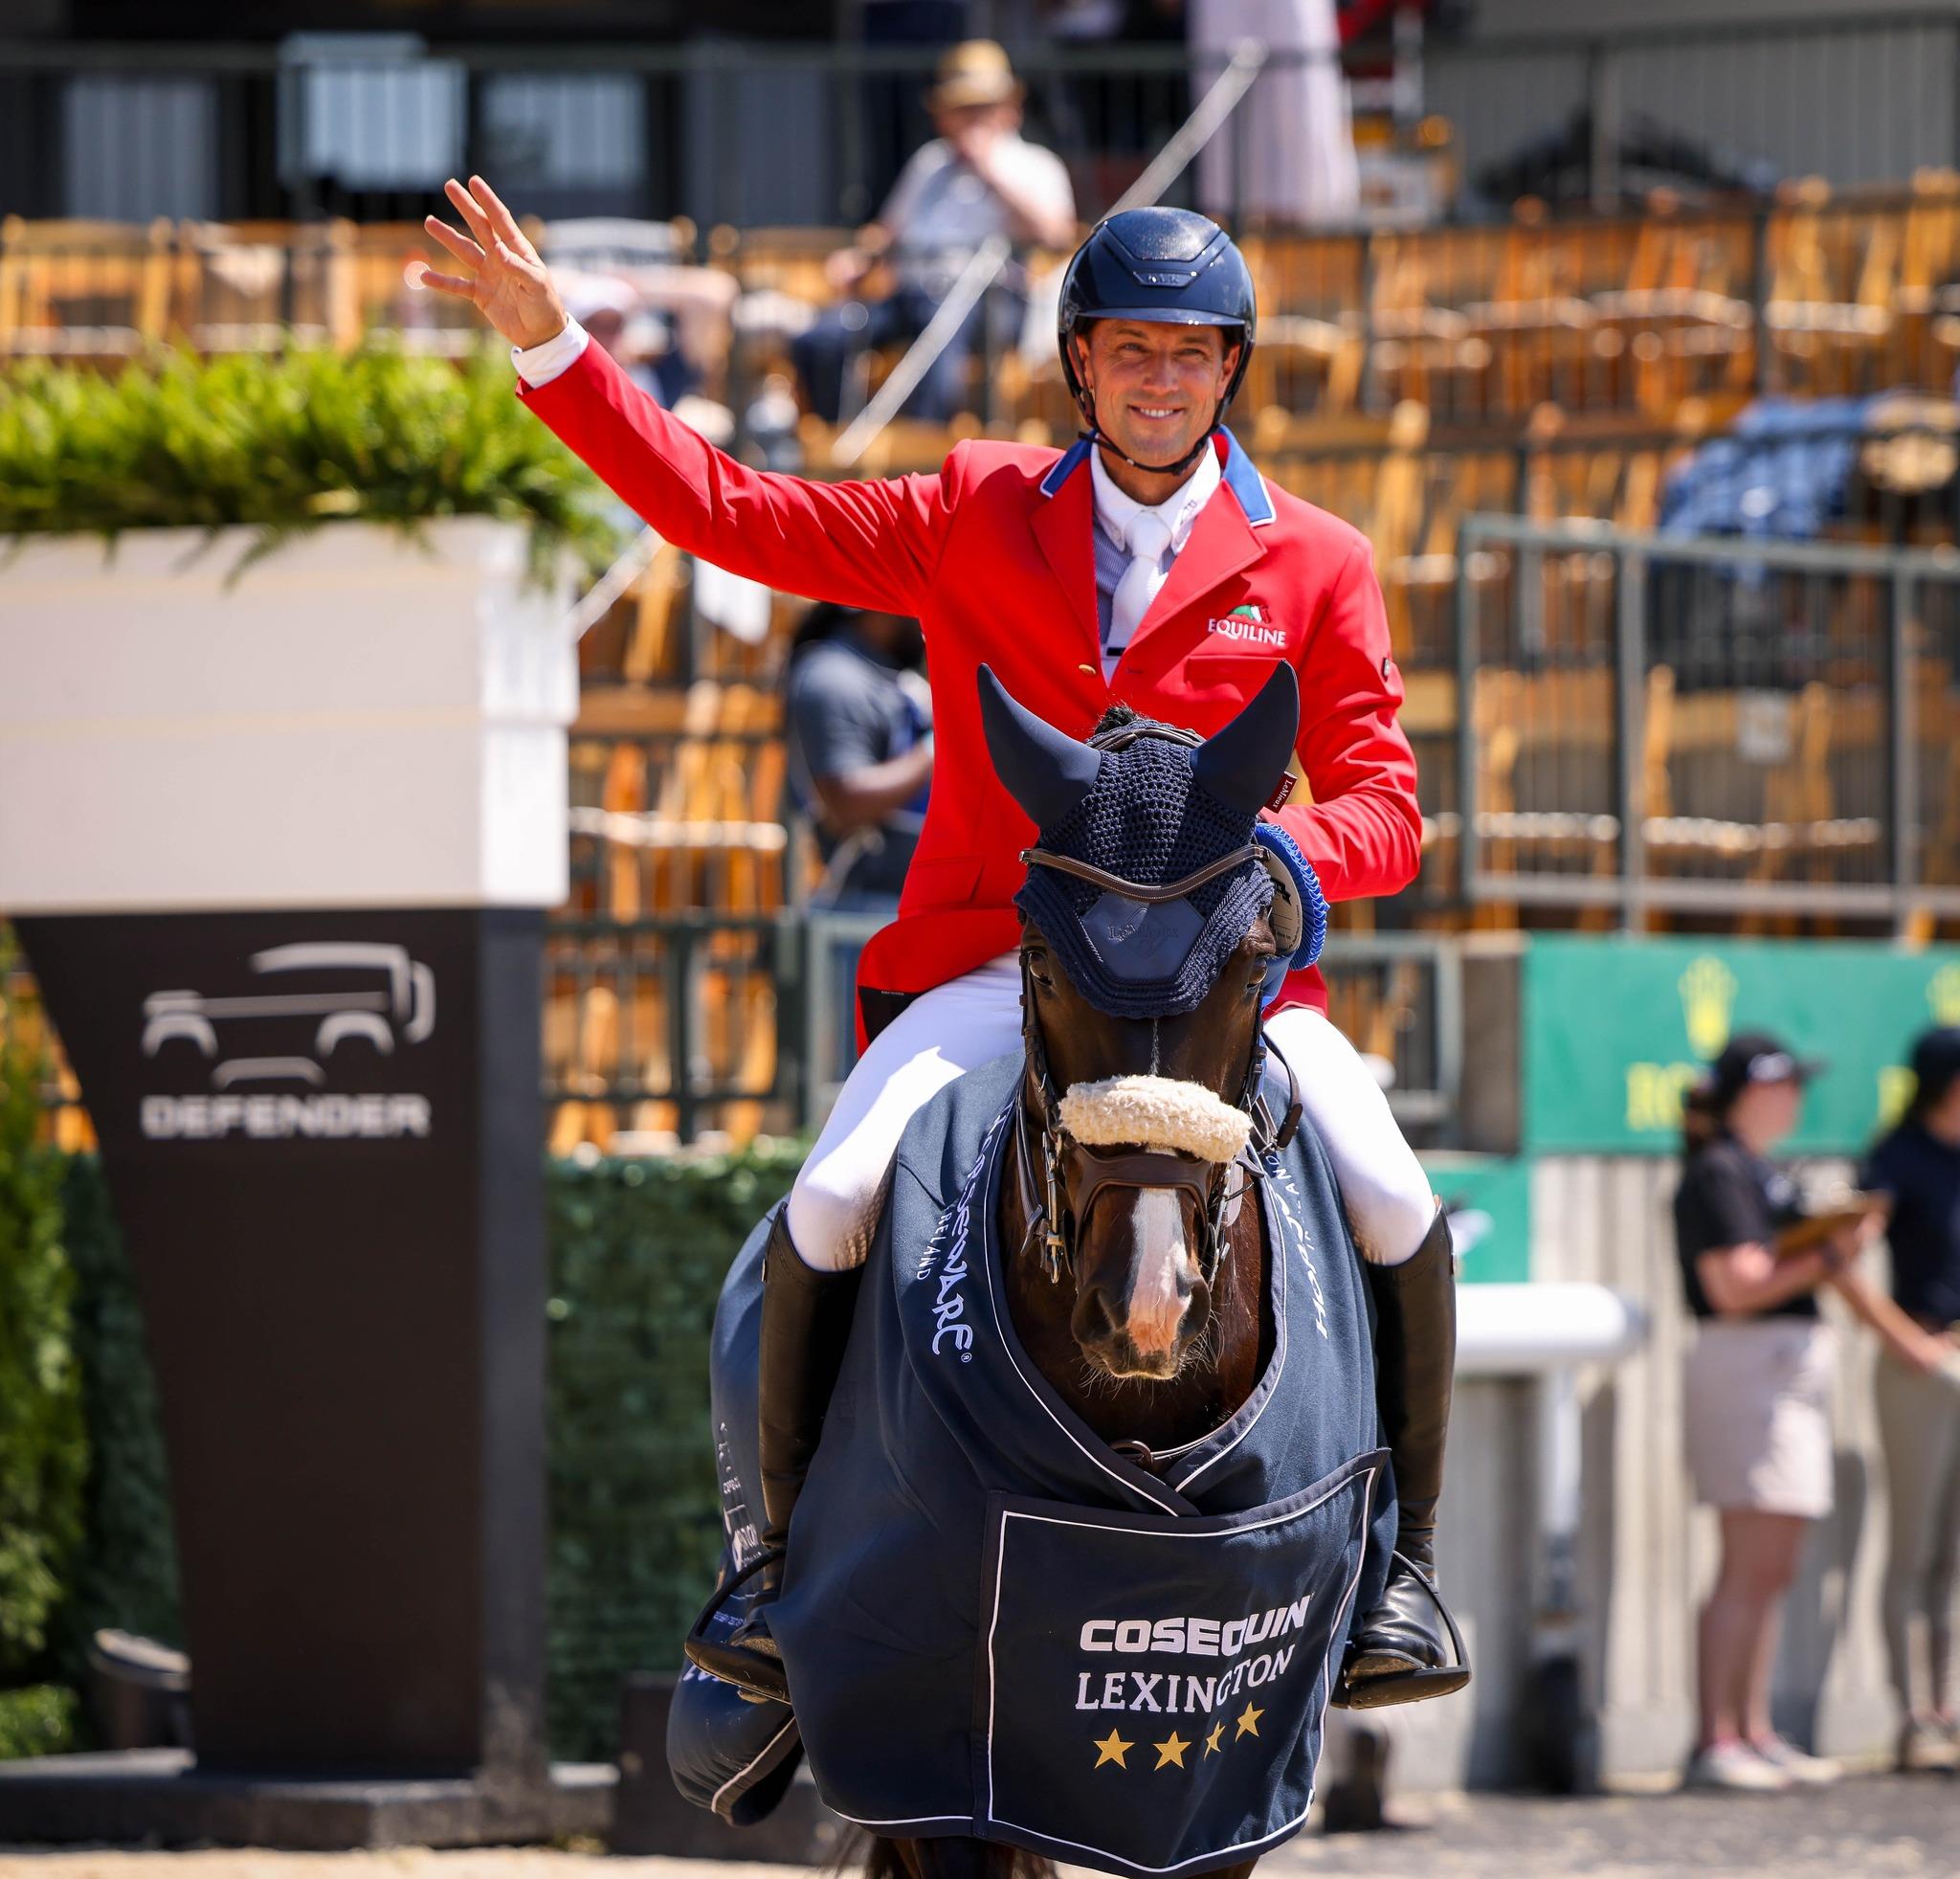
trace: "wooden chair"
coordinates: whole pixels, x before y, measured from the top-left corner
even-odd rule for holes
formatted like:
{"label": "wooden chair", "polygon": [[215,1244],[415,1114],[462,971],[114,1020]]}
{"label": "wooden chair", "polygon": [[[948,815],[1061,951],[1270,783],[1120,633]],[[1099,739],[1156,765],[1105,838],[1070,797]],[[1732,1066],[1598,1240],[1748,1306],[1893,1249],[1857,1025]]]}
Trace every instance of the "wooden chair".
{"label": "wooden chair", "polygon": [[[1613,671],[1610,664],[1537,673],[1490,667],[1477,673],[1471,708],[1478,764],[1475,823],[1483,872],[1499,876],[1583,875],[1611,879],[1617,867],[1620,824],[1614,808],[1615,794],[1615,729]],[[1495,900],[1481,906],[1473,925],[1515,927],[1516,904]],[[1582,926],[1604,926],[1610,917],[1602,906],[1582,913]]]}
{"label": "wooden chair", "polygon": [[[1651,873],[1767,884],[1801,880],[1823,882],[1869,879],[1884,837],[1881,813],[1840,814],[1833,773],[1833,742],[1839,734],[1874,753],[1881,747],[1872,726],[1853,727],[1876,708],[1872,700],[1842,697],[1818,680],[1793,693],[1721,689],[1681,694],[1672,669],[1660,664],[1648,677],[1642,833]],[[1746,929],[1762,930],[1765,917],[1752,914],[1742,921]]]}
{"label": "wooden chair", "polygon": [[263,221],[223,224],[189,222],[179,223],[171,325],[201,352],[276,352],[291,346],[322,346],[332,342],[332,299],[339,240],[330,225]]}
{"label": "wooden chair", "polygon": [[[1771,382],[1778,391],[1814,396],[1848,393],[1871,388],[1872,367],[1891,346],[1890,269],[1899,233],[1886,214],[1832,213],[1829,187],[1816,177],[1786,187],[1770,227],[1771,285],[1764,312],[1764,343],[1771,347]],[[1854,244],[1861,233],[1864,239],[1861,260]]]}
{"label": "wooden chair", "polygon": [[1740,392],[1750,385],[1756,341],[1753,307],[1732,285],[1753,269],[1753,231],[1746,217],[1682,216],[1673,192],[1657,191],[1640,224],[1623,280],[1595,286],[1589,295],[1599,323],[1593,339],[1610,402],[1667,422],[1682,399],[1726,389]]}
{"label": "wooden chair", "polygon": [[419,285],[423,266],[446,267],[446,254],[418,224],[359,224],[343,220],[329,224],[330,249],[327,324],[335,347],[350,350],[371,330],[390,331],[405,348],[461,357],[482,346],[481,326],[469,306]]}
{"label": "wooden chair", "polygon": [[1941,317],[1941,296],[1960,273],[1960,172],[1950,168],[1925,168],[1915,173],[1902,235],[1893,303],[1896,321],[1893,352],[1885,371],[1889,384],[1950,385],[1955,368],[1956,339]]}
{"label": "wooden chair", "polygon": [[126,356],[166,338],[171,285],[171,225],[161,217],[145,226],[78,220],[31,221],[12,214],[0,221],[0,355]]}

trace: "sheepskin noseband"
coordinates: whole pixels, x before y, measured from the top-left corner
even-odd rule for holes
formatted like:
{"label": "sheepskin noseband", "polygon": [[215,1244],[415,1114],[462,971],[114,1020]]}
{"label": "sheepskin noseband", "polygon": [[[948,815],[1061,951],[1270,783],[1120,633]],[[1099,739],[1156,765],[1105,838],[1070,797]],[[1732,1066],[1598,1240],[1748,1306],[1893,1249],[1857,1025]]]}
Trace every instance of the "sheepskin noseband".
{"label": "sheepskin noseband", "polygon": [[1140,1146],[1149,1150],[1184,1153],[1218,1166],[1234,1161],[1248,1145],[1253,1121],[1247,1110],[1231,1106],[1203,1085],[1149,1075],[1127,1075],[1074,1085],[1059,1098],[1059,1120],[1064,1130],[1083,1147]]}

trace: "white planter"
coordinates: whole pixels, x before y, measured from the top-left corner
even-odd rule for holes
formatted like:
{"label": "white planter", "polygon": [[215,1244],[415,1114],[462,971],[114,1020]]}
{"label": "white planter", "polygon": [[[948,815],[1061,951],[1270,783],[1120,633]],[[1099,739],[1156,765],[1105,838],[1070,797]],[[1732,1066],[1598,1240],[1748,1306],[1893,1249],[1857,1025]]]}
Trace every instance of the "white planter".
{"label": "white planter", "polygon": [[556,906],[568,893],[566,732],[577,705],[575,652],[562,626],[568,594],[525,583],[525,535],[518,526],[471,517],[430,524],[419,543],[372,524],[328,523],[228,581],[253,532],[129,531],[109,550],[95,537],[0,538],[0,908],[11,913],[337,906]]}

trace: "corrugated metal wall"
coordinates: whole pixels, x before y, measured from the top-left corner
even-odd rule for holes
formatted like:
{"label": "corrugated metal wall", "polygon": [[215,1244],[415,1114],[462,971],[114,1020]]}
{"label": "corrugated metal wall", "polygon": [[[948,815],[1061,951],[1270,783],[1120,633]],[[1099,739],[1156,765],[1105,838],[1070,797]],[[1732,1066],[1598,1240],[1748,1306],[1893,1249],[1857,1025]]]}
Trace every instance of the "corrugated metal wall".
{"label": "corrugated metal wall", "polygon": [[[1839,188],[1903,182],[1916,168],[1955,162],[1956,19],[1903,20],[1881,16],[1852,29],[1808,29],[1783,19],[1740,26],[1735,35],[1616,47],[1607,56],[1610,85],[1623,121],[1641,114],[1674,133],[1731,159],[1769,161],[1784,175],[1821,175]],[[1486,39],[1459,47],[1438,47],[1425,68],[1425,108],[1453,122],[1467,174],[1562,125],[1587,102],[1594,70],[1581,50],[1535,50]],[[1563,9],[1554,34],[1606,26]]]}

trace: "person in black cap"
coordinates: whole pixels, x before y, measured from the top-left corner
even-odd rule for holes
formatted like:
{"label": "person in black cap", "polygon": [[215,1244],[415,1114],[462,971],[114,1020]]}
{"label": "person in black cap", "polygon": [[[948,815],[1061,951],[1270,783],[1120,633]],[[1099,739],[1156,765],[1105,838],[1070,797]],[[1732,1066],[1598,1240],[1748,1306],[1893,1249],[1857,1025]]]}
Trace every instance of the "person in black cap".
{"label": "person in black cap", "polygon": [[[1960,1762],[1960,1718],[1951,1679],[1951,1616],[1960,1562],[1960,1395],[1934,1363],[1916,1362],[1888,1347],[1875,1371],[1875,1394],[1888,1482],[1889,1543],[1882,1601],[1890,1669],[1902,1717],[1897,1759],[1902,1770]],[[1889,1195],[1893,1301],[1930,1337],[1949,1373],[1960,1356],[1960,1028],[1942,1027],[1922,1034],[1910,1053],[1916,1089],[1904,1118],[1873,1148],[1860,1172],[1860,1186]],[[1927,1702],[1915,1699],[1912,1644],[1916,1619],[1925,1622],[1927,1671]]]}
{"label": "person in black cap", "polygon": [[1764,1791],[1836,1778],[1836,1768],[1783,1742],[1770,1724],[1769,1687],[1782,1599],[1793,1579],[1808,1523],[1829,1512],[1833,1492],[1832,1439],[1827,1410],[1834,1348],[1814,1295],[1877,1233],[1876,1213],[1802,1252],[1779,1259],[1773,1245],[1779,1231],[1804,1217],[1795,1185],[1765,1157],[1798,1124],[1804,1085],[1823,1068],[1765,1033],[1734,1036],[1684,1103],[1684,1170],[1673,1207],[1686,1302],[1699,1326],[1686,1364],[1683,1425],[1697,1500],[1719,1510],[1722,1536],[1720,1573],[1698,1622],[1699,1735],[1686,1776],[1690,1784]]}

